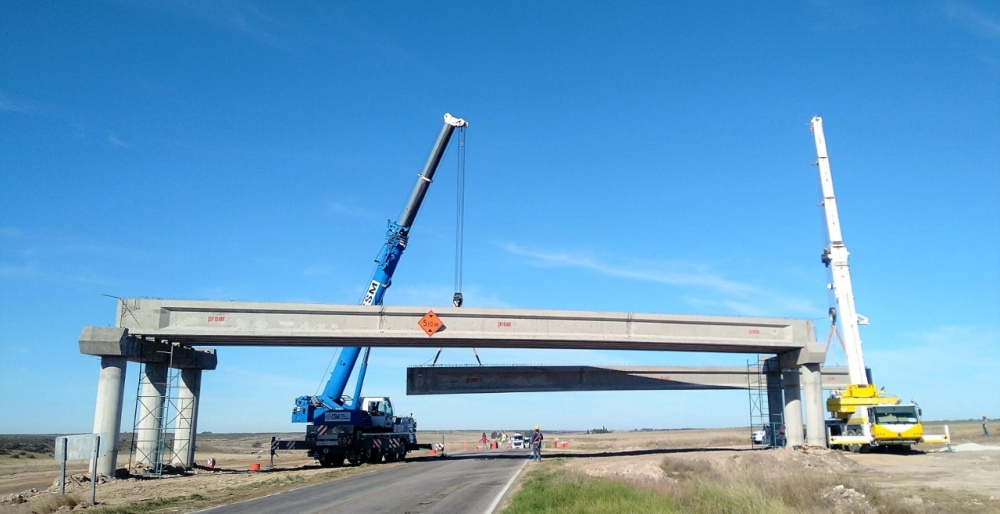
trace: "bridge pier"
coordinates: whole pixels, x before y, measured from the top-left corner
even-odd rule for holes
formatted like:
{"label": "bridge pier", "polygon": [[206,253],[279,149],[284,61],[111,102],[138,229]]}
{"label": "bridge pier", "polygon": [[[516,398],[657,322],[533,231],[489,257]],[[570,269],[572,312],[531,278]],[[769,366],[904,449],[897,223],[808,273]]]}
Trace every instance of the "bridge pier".
{"label": "bridge pier", "polygon": [[822,382],[819,364],[803,364],[801,368],[802,386],[805,405],[806,427],[806,444],[810,446],[825,447],[827,443],[826,439],[825,412],[823,408]]}
{"label": "bridge pier", "polygon": [[164,400],[167,395],[167,379],[170,367],[181,369],[181,375],[178,394],[178,419],[175,430],[174,460],[188,468],[192,466],[202,370],[215,370],[217,363],[215,349],[199,349],[135,337],[126,328],[110,327],[85,327],[79,340],[81,354],[101,356],[101,369],[98,382],[94,421],[94,434],[102,434],[102,446],[106,440],[109,449],[98,457],[97,472],[106,476],[114,475],[117,465],[125,383],[128,362],[137,362],[145,364],[139,401],[140,421],[136,431],[138,462],[144,465],[152,464],[162,450],[157,443],[163,426]]}
{"label": "bridge pier", "polygon": [[194,454],[196,439],[196,430],[202,370],[197,369],[186,369],[181,370],[178,394],[177,413],[177,419],[175,427],[172,464],[182,466],[190,470],[194,465]]}
{"label": "bridge pier", "polygon": [[138,423],[135,430],[136,446],[136,463],[141,466],[150,466],[160,461],[160,453],[162,449],[158,443],[162,426],[165,409],[164,399],[167,393],[167,386],[168,368],[166,364],[156,363],[145,363],[144,372],[141,378],[140,395],[138,403],[140,411],[137,415]]}
{"label": "bridge pier", "polygon": [[124,357],[108,356],[101,356],[101,369],[98,380],[93,430],[94,434],[107,434],[100,443],[105,449],[98,458],[97,467],[98,472],[107,476],[113,475],[119,450],[119,435],[123,406],[123,397],[127,367],[127,361]]}
{"label": "bridge pier", "polygon": [[786,369],[782,369],[782,382],[784,397],[784,419],[786,443],[789,446],[801,446],[804,441],[804,434],[802,420],[802,410],[799,371],[796,369],[792,370]]}

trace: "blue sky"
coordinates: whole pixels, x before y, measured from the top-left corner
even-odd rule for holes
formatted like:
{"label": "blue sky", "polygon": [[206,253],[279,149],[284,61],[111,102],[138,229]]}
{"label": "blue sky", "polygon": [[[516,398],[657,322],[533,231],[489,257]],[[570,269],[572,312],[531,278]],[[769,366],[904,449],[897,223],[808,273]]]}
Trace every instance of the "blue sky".
{"label": "blue sky", "polygon": [[[77,340],[83,326],[114,324],[114,296],[353,304],[359,301],[389,218],[397,218],[447,111],[467,119],[464,292],[467,306],[805,318],[817,321],[817,338],[826,338],[827,275],[818,258],[826,240],[809,118],[823,115],[859,311],[872,320],[862,333],[867,363],[886,390],[918,401],[932,420],[1000,416],[1000,10],[994,2],[732,2],[685,3],[519,2],[295,2],[9,2],[0,3],[0,416],[0,433],[90,431],[100,361],[79,354]],[[374,350],[365,393],[392,395],[398,410],[414,413],[423,428],[667,428],[747,425],[750,411],[747,392],[577,393],[407,397],[404,367],[431,361],[433,349]],[[336,349],[219,349],[219,369],[204,375],[200,431],[300,431],[289,420],[295,397],[320,389]],[[453,146],[438,171],[385,304],[448,306],[453,288],[457,157]],[[484,363],[742,365],[756,356],[631,352],[566,352],[481,349]],[[138,366],[129,366],[123,428],[132,424]],[[445,350],[442,362],[473,364],[471,350]],[[827,364],[843,364],[843,352],[833,347]]]}

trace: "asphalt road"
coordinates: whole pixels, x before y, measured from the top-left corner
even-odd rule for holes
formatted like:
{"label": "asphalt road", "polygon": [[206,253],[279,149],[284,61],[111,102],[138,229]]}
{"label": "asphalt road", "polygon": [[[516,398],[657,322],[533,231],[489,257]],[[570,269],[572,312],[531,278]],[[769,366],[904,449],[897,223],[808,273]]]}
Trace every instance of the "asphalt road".
{"label": "asphalt road", "polygon": [[345,478],[203,511],[212,514],[262,512],[277,514],[322,513],[490,513],[528,460],[523,454],[489,456],[464,455],[411,461],[383,470]]}

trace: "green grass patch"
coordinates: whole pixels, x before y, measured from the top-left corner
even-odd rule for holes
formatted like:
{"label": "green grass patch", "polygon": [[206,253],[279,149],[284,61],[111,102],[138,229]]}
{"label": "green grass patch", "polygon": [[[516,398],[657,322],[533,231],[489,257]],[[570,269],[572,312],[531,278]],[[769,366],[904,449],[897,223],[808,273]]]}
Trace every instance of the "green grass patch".
{"label": "green grass patch", "polygon": [[574,473],[568,473],[561,469],[561,459],[555,459],[552,464],[547,464],[528,472],[523,479],[521,488],[504,510],[504,514],[539,513],[587,513],[602,514],[648,512],[682,512],[673,500],[654,491],[636,488],[612,480],[598,479]]}
{"label": "green grass patch", "polygon": [[955,501],[957,497],[936,498],[927,491],[922,494],[933,502],[912,505],[897,495],[885,493],[863,479],[847,472],[832,473],[828,471],[750,460],[749,467],[720,469],[709,462],[668,457],[661,463],[664,477],[635,479],[594,477],[566,469],[564,459],[553,459],[528,471],[522,478],[520,488],[505,506],[502,514],[541,513],[671,513],[722,514],[862,512],[894,513],[983,512],[990,502]]}
{"label": "green grass patch", "polygon": [[724,480],[702,464],[674,463],[670,466],[681,479],[636,483],[607,478],[592,477],[564,470],[558,460],[528,472],[523,479],[521,487],[503,511],[504,514],[539,513],[600,513],[615,514],[655,512],[660,513],[709,513],[754,514],[764,512],[777,514],[799,512],[804,510],[785,504],[780,498],[747,479]]}

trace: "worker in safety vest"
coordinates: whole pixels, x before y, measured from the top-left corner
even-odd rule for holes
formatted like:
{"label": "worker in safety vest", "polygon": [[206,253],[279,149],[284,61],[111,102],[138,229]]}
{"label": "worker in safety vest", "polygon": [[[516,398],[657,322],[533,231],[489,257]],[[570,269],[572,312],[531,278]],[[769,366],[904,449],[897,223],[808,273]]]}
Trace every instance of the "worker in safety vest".
{"label": "worker in safety vest", "polygon": [[543,435],[540,431],[540,427],[536,425],[534,428],[534,432],[532,436],[531,442],[532,446],[532,459],[536,461],[541,461],[540,451],[543,439]]}

